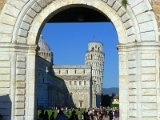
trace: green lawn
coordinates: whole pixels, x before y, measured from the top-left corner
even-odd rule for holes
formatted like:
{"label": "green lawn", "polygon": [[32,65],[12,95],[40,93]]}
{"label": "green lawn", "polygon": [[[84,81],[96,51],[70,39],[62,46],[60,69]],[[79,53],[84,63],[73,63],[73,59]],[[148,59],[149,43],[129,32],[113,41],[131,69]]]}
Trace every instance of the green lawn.
{"label": "green lawn", "polygon": [[[58,114],[56,110],[47,110],[50,118],[51,115],[53,111],[54,113],[54,118],[56,118],[57,114]],[[64,109],[64,114],[69,118],[70,118],[72,111],[70,110],[65,111]],[[81,120],[81,112],[77,109],[75,110],[77,115],[78,115],[79,119]],[[38,110],[38,117],[40,113],[40,110]],[[45,109],[45,111],[46,111],[46,110]]]}

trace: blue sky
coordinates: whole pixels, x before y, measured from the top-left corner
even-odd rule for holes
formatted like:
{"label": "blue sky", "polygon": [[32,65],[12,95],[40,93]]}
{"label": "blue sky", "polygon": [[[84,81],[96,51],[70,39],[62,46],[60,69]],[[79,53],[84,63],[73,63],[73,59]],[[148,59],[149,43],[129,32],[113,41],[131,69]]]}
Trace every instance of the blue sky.
{"label": "blue sky", "polygon": [[104,73],[103,88],[118,87],[118,50],[117,52],[116,46],[118,43],[118,39],[116,31],[112,23],[108,22],[98,22],[96,23],[47,23],[44,27],[42,31],[42,34],[44,38],[53,52],[54,56],[54,64],[73,64],[71,65],[84,64],[85,62],[85,54],[87,50],[88,46],[88,42],[93,41],[99,41],[103,43],[104,44],[105,60]]}

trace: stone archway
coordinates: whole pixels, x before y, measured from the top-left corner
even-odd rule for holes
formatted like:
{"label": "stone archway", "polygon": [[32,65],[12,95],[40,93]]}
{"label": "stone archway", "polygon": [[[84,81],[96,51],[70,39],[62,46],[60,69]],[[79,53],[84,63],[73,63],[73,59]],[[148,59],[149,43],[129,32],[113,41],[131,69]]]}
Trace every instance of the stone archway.
{"label": "stone archway", "polygon": [[64,10],[68,7],[75,5],[79,6],[83,5],[92,9],[93,8],[101,12],[105,15],[110,18],[117,31],[119,39],[119,43],[118,47],[119,51],[119,69],[120,105],[120,120],[160,120],[160,94],[159,61],[159,49],[158,28],[156,19],[152,9],[151,3],[147,0],[128,0],[129,4],[126,9],[123,7],[120,0],[8,0],[3,8],[1,12],[0,21],[0,90],[0,96],[4,96],[8,95],[11,101],[1,100],[0,103],[5,102],[7,107],[1,107],[0,110],[8,112],[11,108],[11,114],[5,114],[6,119],[18,119],[35,120],[35,83],[36,85],[35,76],[35,65],[36,43],[39,33],[47,19],[52,16],[57,12]]}

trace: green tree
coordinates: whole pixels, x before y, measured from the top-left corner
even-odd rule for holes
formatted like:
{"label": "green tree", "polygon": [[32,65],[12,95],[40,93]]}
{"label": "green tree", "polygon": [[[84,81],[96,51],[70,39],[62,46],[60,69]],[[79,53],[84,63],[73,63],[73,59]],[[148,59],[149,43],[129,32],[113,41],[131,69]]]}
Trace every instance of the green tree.
{"label": "green tree", "polygon": [[110,107],[112,102],[112,98],[108,95],[102,95],[102,106],[107,107],[109,106]]}
{"label": "green tree", "polygon": [[128,0],[122,0],[122,4],[126,9],[128,2]]}

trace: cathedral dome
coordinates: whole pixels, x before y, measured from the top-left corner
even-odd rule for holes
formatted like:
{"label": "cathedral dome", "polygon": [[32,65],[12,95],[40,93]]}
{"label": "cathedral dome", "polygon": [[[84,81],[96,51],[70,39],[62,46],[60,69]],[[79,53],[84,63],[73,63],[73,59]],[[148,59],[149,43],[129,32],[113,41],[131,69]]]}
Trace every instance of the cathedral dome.
{"label": "cathedral dome", "polygon": [[42,35],[41,34],[39,40],[38,44],[39,48],[39,52],[51,52],[51,50],[48,45],[45,41]]}
{"label": "cathedral dome", "polygon": [[43,37],[41,34],[39,40],[38,45],[39,49],[38,50],[38,56],[39,56],[44,59],[52,63],[53,61],[53,54],[51,50],[48,45],[43,38]]}

